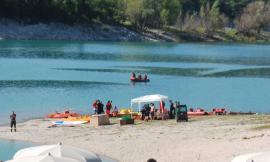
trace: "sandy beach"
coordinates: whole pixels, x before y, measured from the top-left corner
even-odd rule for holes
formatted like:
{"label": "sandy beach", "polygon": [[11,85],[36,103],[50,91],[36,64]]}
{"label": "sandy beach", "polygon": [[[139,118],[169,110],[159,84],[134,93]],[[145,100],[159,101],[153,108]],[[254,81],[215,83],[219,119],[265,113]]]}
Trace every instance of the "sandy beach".
{"label": "sandy beach", "polygon": [[40,144],[54,144],[60,142],[70,145],[86,149],[93,152],[111,157],[122,162],[143,162],[150,158],[154,158],[159,162],[226,162],[231,161],[236,155],[253,152],[270,151],[270,116],[260,115],[244,115],[242,116],[223,116],[195,117],[191,118],[189,122],[185,122],[177,123],[173,120],[146,122],[136,121],[135,125],[121,126],[118,124],[116,119],[111,119],[112,125],[93,127],[88,124],[72,127],[62,127],[48,128],[51,122],[45,119],[38,119],[32,120],[18,124],[18,132],[14,133],[9,132],[9,126],[4,126],[0,127],[0,139],[6,139],[19,140],[32,142]]}

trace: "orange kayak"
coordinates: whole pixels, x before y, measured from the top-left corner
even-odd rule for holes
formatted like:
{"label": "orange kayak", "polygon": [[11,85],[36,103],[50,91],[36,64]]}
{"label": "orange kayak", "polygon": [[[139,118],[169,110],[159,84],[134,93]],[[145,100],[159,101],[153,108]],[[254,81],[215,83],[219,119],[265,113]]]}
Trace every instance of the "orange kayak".
{"label": "orange kayak", "polygon": [[47,115],[47,118],[67,118],[71,116],[72,117],[78,117],[80,114],[73,112],[67,111],[65,111],[60,113],[58,112]]}

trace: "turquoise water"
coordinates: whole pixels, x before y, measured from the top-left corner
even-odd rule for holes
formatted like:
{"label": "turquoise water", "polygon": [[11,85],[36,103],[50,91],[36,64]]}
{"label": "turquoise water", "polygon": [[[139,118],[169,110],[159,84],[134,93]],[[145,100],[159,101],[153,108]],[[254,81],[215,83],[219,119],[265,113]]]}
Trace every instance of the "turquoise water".
{"label": "turquoise water", "polygon": [[13,155],[19,150],[23,148],[24,148],[28,147],[33,146],[33,145],[29,143],[16,141],[0,140],[0,160],[8,160],[12,159]]}
{"label": "turquoise water", "polygon": [[[43,116],[51,112],[69,109],[84,113],[90,112],[91,103],[95,99],[100,99],[104,102],[112,99],[114,105],[121,107],[129,107],[132,98],[144,95],[158,93],[167,95],[174,100],[179,100],[191,107],[202,107],[210,111],[213,107],[225,107],[234,111],[246,111],[269,112],[270,86],[269,82],[270,72],[270,45],[242,44],[186,44],[164,43],[132,43],[110,42],[67,42],[45,41],[0,41],[0,124],[9,123],[9,113],[13,110],[17,112],[18,118],[20,120]],[[147,73],[151,79],[151,83],[134,85],[129,82],[129,76],[131,71]]]}

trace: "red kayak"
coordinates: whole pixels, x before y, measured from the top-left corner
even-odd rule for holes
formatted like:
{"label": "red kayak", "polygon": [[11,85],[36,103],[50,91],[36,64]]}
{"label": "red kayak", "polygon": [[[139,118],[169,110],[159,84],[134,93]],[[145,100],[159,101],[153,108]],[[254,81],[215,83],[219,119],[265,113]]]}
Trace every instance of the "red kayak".
{"label": "red kayak", "polygon": [[63,118],[74,117],[78,117],[80,114],[73,112],[67,111],[63,111],[65,112],[58,112],[47,115],[47,118]]}
{"label": "red kayak", "polygon": [[226,113],[226,109],[224,108],[214,108],[213,111],[212,111],[214,115],[225,115]]}
{"label": "red kayak", "polygon": [[208,115],[208,114],[204,109],[200,108],[197,109],[193,111],[193,109],[189,109],[191,110],[186,113],[190,116],[197,116]]}

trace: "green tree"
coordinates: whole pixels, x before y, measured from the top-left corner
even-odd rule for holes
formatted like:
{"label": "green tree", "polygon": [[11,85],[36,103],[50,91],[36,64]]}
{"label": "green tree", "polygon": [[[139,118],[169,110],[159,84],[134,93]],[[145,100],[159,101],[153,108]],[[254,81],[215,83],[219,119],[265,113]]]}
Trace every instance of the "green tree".
{"label": "green tree", "polygon": [[161,19],[163,23],[163,24],[168,25],[174,25],[178,16],[179,12],[180,12],[181,8],[179,0],[164,0],[163,3],[162,9],[163,8],[160,14],[161,15]]}
{"label": "green tree", "polygon": [[227,17],[223,14],[220,13],[220,0],[215,0],[215,2],[213,4],[209,13],[209,17],[211,25],[211,30],[214,30],[223,28],[227,25],[228,21]]}

